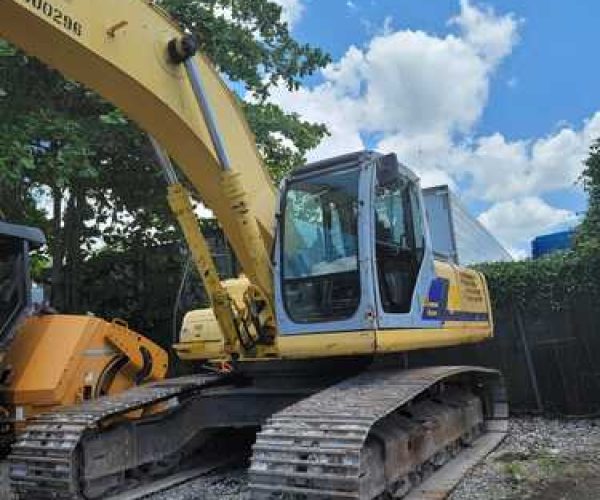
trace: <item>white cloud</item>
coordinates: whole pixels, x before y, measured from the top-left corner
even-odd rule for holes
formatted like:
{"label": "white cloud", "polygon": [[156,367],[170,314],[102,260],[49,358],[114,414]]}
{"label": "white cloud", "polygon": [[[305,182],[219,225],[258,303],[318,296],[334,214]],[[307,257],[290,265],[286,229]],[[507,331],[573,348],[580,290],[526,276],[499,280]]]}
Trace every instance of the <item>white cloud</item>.
{"label": "white cloud", "polygon": [[496,64],[509,54],[518,40],[518,25],[523,21],[517,21],[513,14],[498,16],[491,7],[479,6],[473,6],[469,0],[460,0],[461,14],[450,20],[450,24],[458,25],[466,42],[472,47],[490,64]]}
{"label": "white cloud", "polygon": [[421,188],[424,188],[443,185],[447,185],[453,192],[458,192],[458,187],[455,181],[447,172],[442,169],[433,167],[435,168],[416,168],[411,169],[419,176]]}
{"label": "white cloud", "polygon": [[[524,23],[512,14],[500,14],[483,5],[461,0],[459,13],[448,22],[450,33],[439,35],[411,29],[393,30],[391,21],[363,47],[351,46],[342,57],[322,71],[323,83],[294,93],[279,88],[273,95],[273,101],[309,120],[326,124],[332,134],[309,155],[312,160],[365,148],[366,140],[382,152],[396,152],[400,160],[418,173],[424,185],[447,184],[454,189],[463,188],[462,196],[498,204],[517,199],[520,206],[541,212],[541,204],[533,205],[534,198],[549,210],[555,210],[538,197],[549,191],[572,188],[582,169],[581,163],[593,138],[600,135],[600,111],[580,126],[564,125],[545,137],[510,141],[500,133],[477,137],[477,126],[488,102],[491,79],[498,67],[519,41],[519,28]],[[509,219],[502,231],[505,236],[514,228],[508,240],[511,246],[523,248],[530,233],[545,225],[534,221]],[[497,212],[489,212],[485,218],[498,217]],[[522,226],[530,227],[528,233],[522,232]]]}
{"label": "white cloud", "polygon": [[434,37],[420,31],[401,31],[374,38],[364,55],[368,68],[365,74],[365,92],[362,99],[364,120],[363,126],[367,131],[400,132],[407,134],[430,132],[434,130],[445,131],[466,130],[476,122],[483,108],[488,92],[487,68],[483,62],[465,42],[451,35],[442,39]]}
{"label": "white cloud", "polygon": [[397,134],[385,136],[376,147],[383,152],[395,152],[406,163],[426,178],[432,173],[440,170],[463,187],[462,195],[470,198],[491,202],[503,201],[528,196],[540,196],[548,192],[580,189],[577,183],[583,168],[583,162],[594,139],[600,137],[600,111],[578,127],[564,126],[553,133],[537,139],[508,141],[501,133],[456,142],[451,140],[447,134],[437,133],[408,136]]}
{"label": "white cloud", "polygon": [[353,45],[351,45],[344,56],[337,62],[332,63],[323,69],[322,73],[331,89],[340,97],[347,96],[359,98],[362,92],[365,81],[365,76],[369,69],[364,52]]}
{"label": "white cloud", "polygon": [[528,242],[536,236],[576,221],[576,215],[570,211],[553,207],[537,197],[525,197],[519,199],[507,201],[497,203],[479,216],[479,221],[498,237],[501,242],[519,256],[522,254],[516,250],[524,242]]}
{"label": "white cloud", "polygon": [[430,134],[422,134],[406,137],[401,134],[396,134],[386,137],[379,142],[377,149],[385,153],[393,152],[420,177],[422,187],[427,187],[444,184],[448,185],[453,191],[458,191],[458,185],[449,172],[447,162],[452,145],[448,135],[434,132]]}
{"label": "white cloud", "polygon": [[304,117],[318,123],[326,123],[331,136],[325,138],[317,148],[310,152],[308,160],[315,160],[364,149],[364,145],[360,135],[360,131],[352,120],[348,120],[347,116],[352,114],[353,103],[352,99],[338,96],[330,84],[320,86],[314,90],[301,89],[297,92],[291,93],[281,87],[273,92],[272,98],[285,109],[291,112],[298,112]]}
{"label": "white cloud", "polygon": [[283,20],[287,22],[292,29],[300,19],[304,11],[304,6],[301,0],[271,0],[276,3],[282,7],[283,15]]}
{"label": "white cloud", "polygon": [[583,168],[582,164],[594,139],[600,136],[600,112],[597,112],[578,129],[568,126],[564,126],[554,133],[542,138],[526,141],[508,141],[499,133],[477,139],[472,145],[459,147],[450,153],[452,166],[455,170],[471,177],[472,181],[469,195],[490,201],[499,201],[521,196],[538,195],[555,190],[574,188]]}
{"label": "white cloud", "polygon": [[365,17],[360,17],[360,23],[363,27],[366,35],[370,37],[385,35],[383,36],[393,33],[393,22],[394,20],[392,16],[386,16],[381,24],[374,22],[369,19]]}
{"label": "white cloud", "polygon": [[352,108],[345,107],[341,110],[356,127],[366,132],[402,133],[411,134],[429,132],[435,130],[447,133],[469,130],[479,118],[487,100],[490,66],[468,43],[452,34],[440,39],[420,31],[406,30],[375,36],[364,50],[352,45],[339,61],[328,66],[323,72],[326,82],[312,91],[318,93],[326,87],[340,100],[353,98]]}
{"label": "white cloud", "polygon": [[[285,89],[275,93],[273,100],[311,120],[321,120],[332,129],[333,136],[328,142],[343,142],[342,138],[335,137],[337,130],[346,134],[353,128],[352,137],[360,137],[361,133],[373,133],[388,136],[399,134],[409,140],[412,136],[435,133],[444,136],[469,132],[479,119],[487,101],[491,73],[501,57],[517,40],[517,23],[512,16],[496,16],[492,11],[482,11],[463,1],[460,15],[452,21],[460,26],[458,35],[435,36],[421,31],[409,30],[391,31],[391,24],[387,23],[387,31],[374,36],[364,49],[352,45],[343,57],[323,70],[324,83],[312,89],[286,95]],[[494,31],[491,41],[482,40],[477,32],[484,29]],[[502,28],[494,32],[497,23]],[[345,127],[338,127],[339,122],[343,122]]]}

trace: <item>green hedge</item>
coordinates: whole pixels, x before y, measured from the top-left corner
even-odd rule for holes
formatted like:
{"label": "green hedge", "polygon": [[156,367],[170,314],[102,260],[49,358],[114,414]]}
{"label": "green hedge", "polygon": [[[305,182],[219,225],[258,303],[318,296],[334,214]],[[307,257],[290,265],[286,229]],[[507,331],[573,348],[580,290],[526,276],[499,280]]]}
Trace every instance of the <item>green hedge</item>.
{"label": "green hedge", "polygon": [[587,300],[597,300],[600,305],[600,252],[592,248],[587,248],[582,250],[557,253],[535,260],[492,263],[476,266],[487,278],[494,309],[499,310],[518,305],[522,310],[532,313],[542,313],[546,311],[561,311],[583,297]]}

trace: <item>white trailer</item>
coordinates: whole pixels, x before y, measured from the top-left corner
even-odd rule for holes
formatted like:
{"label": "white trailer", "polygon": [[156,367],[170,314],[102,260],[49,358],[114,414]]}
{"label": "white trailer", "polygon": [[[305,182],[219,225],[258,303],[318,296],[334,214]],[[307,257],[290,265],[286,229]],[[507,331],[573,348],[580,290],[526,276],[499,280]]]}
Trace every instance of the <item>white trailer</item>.
{"label": "white trailer", "polygon": [[513,260],[510,254],[486,228],[474,217],[468,211],[456,196],[450,190],[447,185],[442,185],[423,189],[423,195],[432,241],[433,249],[436,257],[462,265],[469,265],[483,262],[504,261]]}

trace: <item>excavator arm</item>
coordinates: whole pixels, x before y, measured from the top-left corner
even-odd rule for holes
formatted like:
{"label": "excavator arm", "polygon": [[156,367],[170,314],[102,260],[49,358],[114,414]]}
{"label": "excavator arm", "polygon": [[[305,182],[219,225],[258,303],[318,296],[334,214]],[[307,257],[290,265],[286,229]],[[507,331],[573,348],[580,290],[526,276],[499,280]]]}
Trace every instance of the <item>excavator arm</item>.
{"label": "excavator arm", "polygon": [[[71,78],[81,82],[115,104],[148,133],[155,138],[175,161],[207,206],[214,211],[248,279],[268,297],[272,297],[272,283],[269,254],[273,241],[273,225],[276,202],[276,192],[256,150],[254,137],[233,94],[226,87],[216,71],[203,56],[190,54],[175,62],[168,46],[179,46],[185,34],[150,0],[102,0],[101,9],[96,0],[0,0],[0,37],[4,38]],[[191,67],[201,79],[209,111],[218,128],[218,142],[211,134],[211,120],[199,105],[193,82],[188,76]],[[228,165],[223,166],[219,148],[226,150]]]}

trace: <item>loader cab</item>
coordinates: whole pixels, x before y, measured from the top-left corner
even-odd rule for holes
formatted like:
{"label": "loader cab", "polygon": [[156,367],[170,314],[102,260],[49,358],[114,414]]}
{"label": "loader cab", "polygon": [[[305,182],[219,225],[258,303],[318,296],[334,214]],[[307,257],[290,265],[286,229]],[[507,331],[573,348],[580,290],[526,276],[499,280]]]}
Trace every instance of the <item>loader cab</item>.
{"label": "loader cab", "polygon": [[26,312],[31,303],[31,288],[29,254],[32,249],[37,248],[45,243],[45,239],[43,233],[37,229],[0,222],[0,348],[4,347],[12,338],[16,325]]}
{"label": "loader cab", "polygon": [[422,322],[422,302],[433,276],[433,260],[418,180],[414,174],[398,163],[395,155],[361,152],[308,165],[295,171],[282,185],[277,245],[275,257],[278,326],[282,334],[309,333],[431,326]]}

